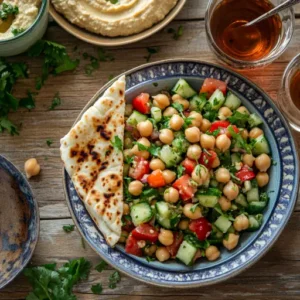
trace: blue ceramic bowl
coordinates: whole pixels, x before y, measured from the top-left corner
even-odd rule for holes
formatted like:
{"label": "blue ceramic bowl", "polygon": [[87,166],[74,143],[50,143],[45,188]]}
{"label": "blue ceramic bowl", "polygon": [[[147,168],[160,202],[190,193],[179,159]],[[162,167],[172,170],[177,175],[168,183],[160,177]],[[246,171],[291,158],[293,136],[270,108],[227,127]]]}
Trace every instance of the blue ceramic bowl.
{"label": "blue ceramic bowl", "polygon": [[[212,284],[232,277],[256,262],[274,243],[285,226],[293,210],[296,200],[298,189],[298,158],[294,142],[288,126],[284,118],[272,101],[263,91],[251,82],[240,75],[222,67],[198,61],[184,60],[171,60],[145,65],[126,72],[127,78],[127,87],[126,96],[127,102],[141,92],[147,92],[151,94],[157,93],[161,90],[171,88],[179,78],[184,78],[198,91],[204,79],[210,77],[226,81],[230,90],[237,94],[247,108],[252,112],[256,112],[263,120],[263,129],[270,143],[272,151],[272,157],[278,164],[271,167],[270,182],[266,191],[273,191],[270,195],[270,203],[264,213],[264,221],[259,231],[252,233],[243,233],[237,248],[232,251],[222,250],[221,258],[214,262],[201,260],[192,267],[188,267],[175,261],[165,263],[155,262],[148,263],[145,259],[131,256],[125,253],[123,247],[119,246],[113,249],[108,246],[87,212],[66,172],[64,173],[66,194],[69,207],[75,223],[83,236],[93,249],[106,261],[117,269],[138,280],[155,285],[170,287],[191,287]],[[100,90],[84,109],[84,111],[96,101],[111,84],[110,82]]]}
{"label": "blue ceramic bowl", "polygon": [[32,192],[28,183],[24,176],[19,172],[15,166],[2,156],[0,154],[0,195],[5,195],[4,198],[0,196],[0,245],[0,289],[13,280],[24,268],[30,260],[36,245],[38,239],[39,229],[39,213],[37,204],[33,197]]}

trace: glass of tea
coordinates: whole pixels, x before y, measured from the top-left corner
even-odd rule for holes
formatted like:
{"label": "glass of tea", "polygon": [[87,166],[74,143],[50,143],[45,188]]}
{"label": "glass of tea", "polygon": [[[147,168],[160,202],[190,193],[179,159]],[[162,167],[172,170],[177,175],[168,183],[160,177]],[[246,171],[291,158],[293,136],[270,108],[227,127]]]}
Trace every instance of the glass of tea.
{"label": "glass of tea", "polygon": [[279,106],[285,115],[289,122],[292,128],[293,128],[300,133],[300,54],[298,54],[289,64],[286,68],[283,76],[280,89],[278,95],[278,102]]}
{"label": "glass of tea", "polygon": [[287,47],[292,37],[294,26],[294,13],[292,8],[284,10],[279,14],[264,20],[255,25],[247,27],[241,26],[272,9],[283,1],[277,0],[210,0],[207,8],[205,21],[207,37],[211,48],[218,58],[230,65],[238,69],[262,67],[270,63],[281,55]]}

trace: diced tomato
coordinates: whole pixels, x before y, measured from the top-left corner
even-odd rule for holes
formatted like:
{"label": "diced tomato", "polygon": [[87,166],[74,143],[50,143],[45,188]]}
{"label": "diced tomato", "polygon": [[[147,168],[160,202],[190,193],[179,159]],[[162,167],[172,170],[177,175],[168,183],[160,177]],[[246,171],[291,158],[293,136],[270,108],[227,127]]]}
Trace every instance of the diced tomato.
{"label": "diced tomato", "polygon": [[132,231],[135,227],[133,223],[130,218],[126,218],[126,216],[123,216],[122,220],[123,224],[122,229],[128,232],[128,233]]}
{"label": "diced tomato", "polygon": [[227,128],[230,124],[230,122],[225,120],[220,120],[222,121],[216,121],[212,123],[210,128],[209,130],[210,132],[214,132],[216,130],[220,128],[220,129]]}
{"label": "diced tomato", "polygon": [[125,249],[126,253],[131,254],[137,256],[142,256],[143,253],[141,248],[139,248],[138,244],[138,240],[132,236],[132,234],[131,233],[127,239]]}
{"label": "diced tomato", "polygon": [[188,158],[187,158],[182,162],[182,166],[184,167],[187,174],[191,175],[193,171],[197,164],[198,163],[194,160],[192,160]]}
{"label": "diced tomato", "polygon": [[148,181],[148,183],[151,187],[156,188],[162,187],[166,185],[165,178],[164,180],[163,174],[161,170],[157,169],[150,174],[147,179]]}
{"label": "diced tomato", "polygon": [[211,78],[207,78],[204,82],[200,91],[200,93],[207,93],[209,98],[212,94],[213,94],[215,90],[219,89],[224,95],[226,94],[227,86],[227,85],[225,82]]}
{"label": "diced tomato", "polygon": [[158,240],[158,236],[159,234],[155,228],[149,224],[141,224],[132,231],[132,236],[138,240],[143,240],[148,241],[154,243]]}
{"label": "diced tomato", "polygon": [[197,189],[198,188],[191,184],[191,178],[190,176],[186,174],[178,179],[174,182],[173,187],[177,189],[179,192],[180,198],[184,201],[190,200],[194,195]]}
{"label": "diced tomato", "polygon": [[215,159],[217,158],[217,155],[215,151],[211,150],[205,150],[207,151],[203,151],[199,160],[199,162],[202,166],[203,165],[209,169],[211,169]]}
{"label": "diced tomato", "polygon": [[177,254],[179,248],[183,240],[183,234],[180,232],[175,232],[174,235],[174,241],[172,245],[168,246],[167,245],[167,250],[168,250],[172,258],[175,258]]}
{"label": "diced tomato", "polygon": [[254,172],[250,169],[249,168],[248,166],[244,165],[240,171],[236,172],[235,176],[240,179],[241,182],[243,182],[245,181],[254,179],[256,176]]}
{"label": "diced tomato", "polygon": [[134,98],[132,102],[133,108],[143,114],[149,114],[150,112],[150,102],[149,104],[150,95],[147,93],[142,93],[135,98]]}
{"label": "diced tomato", "polygon": [[202,218],[195,220],[190,223],[189,228],[191,231],[195,232],[197,236],[200,241],[205,241],[203,240],[207,239],[211,232],[212,228],[211,224],[210,224],[206,218],[202,217]]}
{"label": "diced tomato", "polygon": [[129,170],[129,176],[134,179],[139,180],[141,180],[145,174],[149,174],[150,173],[150,169],[149,162],[143,158],[141,157],[137,157],[137,155],[134,159],[133,165]]}

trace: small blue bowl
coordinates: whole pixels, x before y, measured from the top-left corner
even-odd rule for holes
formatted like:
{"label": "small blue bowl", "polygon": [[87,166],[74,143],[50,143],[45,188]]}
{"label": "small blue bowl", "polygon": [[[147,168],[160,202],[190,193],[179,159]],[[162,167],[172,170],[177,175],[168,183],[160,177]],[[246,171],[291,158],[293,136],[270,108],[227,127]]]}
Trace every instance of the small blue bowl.
{"label": "small blue bowl", "polygon": [[[267,252],[277,239],[291,216],[297,198],[299,177],[298,170],[298,157],[292,135],[285,119],[267,94],[250,81],[238,74],[223,67],[195,60],[168,60],[138,67],[125,73],[127,82],[126,100],[131,100],[141,92],[147,92],[151,94],[157,93],[163,89],[171,89],[179,78],[184,78],[198,91],[205,78],[211,77],[227,82],[229,89],[237,95],[251,112],[256,112],[263,120],[263,129],[270,143],[272,151],[272,158],[278,163],[270,168],[270,182],[266,190],[270,192],[270,201],[268,207],[264,212],[264,221],[259,231],[251,233],[243,233],[237,248],[229,252],[225,249],[221,249],[221,258],[214,262],[209,262],[205,260],[201,260],[192,267],[188,267],[175,261],[165,263],[155,262],[148,263],[145,259],[132,256],[125,253],[123,246],[118,246],[114,249],[108,246],[103,237],[93,222],[76,192],[72,182],[66,172],[64,174],[66,195],[68,204],[75,223],[83,236],[93,249],[106,261],[120,271],[143,282],[160,286],[181,288],[188,287],[202,286],[219,282],[232,277],[253,264]],[[87,105],[83,111],[92,105],[112,83],[112,81],[103,87]]]}
{"label": "small blue bowl", "polygon": [[0,289],[12,281],[25,267],[31,258],[37,242],[39,231],[39,213],[37,204],[33,197],[29,184],[25,178],[15,166],[2,156],[0,154],[0,200],[1,198],[0,218]]}

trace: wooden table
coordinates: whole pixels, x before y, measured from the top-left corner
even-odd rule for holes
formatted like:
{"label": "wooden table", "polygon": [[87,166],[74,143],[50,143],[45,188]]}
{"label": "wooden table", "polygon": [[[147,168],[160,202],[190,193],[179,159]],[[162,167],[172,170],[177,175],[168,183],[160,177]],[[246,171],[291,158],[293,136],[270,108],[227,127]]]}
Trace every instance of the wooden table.
{"label": "wooden table", "polygon": [[[71,258],[85,257],[96,264],[100,258],[88,246],[82,247],[81,237],[77,231],[67,234],[62,229],[63,225],[72,223],[63,192],[62,177],[62,168],[59,151],[59,141],[69,130],[75,119],[87,102],[103,84],[107,82],[110,74],[116,75],[124,71],[145,63],[146,47],[159,46],[161,50],[152,57],[151,61],[172,58],[190,58],[217,63],[216,59],[209,49],[205,36],[204,17],[207,0],[188,0],[186,5],[175,21],[167,27],[177,28],[180,24],[184,26],[184,35],[176,42],[166,30],[141,42],[123,47],[108,49],[115,57],[115,62],[102,62],[99,70],[90,77],[85,76],[83,60],[76,72],[50,78],[37,97],[36,108],[30,112],[25,110],[12,114],[11,118],[18,123],[22,122],[23,126],[19,136],[12,137],[6,134],[0,135],[0,152],[22,170],[25,160],[31,157],[36,157],[42,166],[42,173],[30,181],[40,209],[41,223],[40,238],[32,260],[33,265],[55,262],[62,263]],[[183,299],[188,300],[201,299],[256,299],[300,299],[300,204],[298,203],[289,223],[277,243],[261,260],[248,270],[235,278],[212,287],[178,290],[150,286],[124,276],[115,290],[108,289],[108,277],[112,273],[111,268],[100,274],[93,271],[89,279],[76,286],[75,291],[79,299],[129,299],[133,300],[146,299]],[[300,51],[300,19],[297,19],[294,37],[287,51],[273,64],[259,71],[255,70],[242,73],[260,86],[276,101],[278,88],[284,69],[289,61]],[[66,45],[70,53],[74,55],[73,49],[77,44],[79,53],[96,54],[96,47],[77,40],[55,24],[51,23],[45,38]],[[15,92],[15,96],[24,96],[28,88],[33,89],[35,76],[41,73],[41,59],[30,59],[24,55],[15,60],[28,62],[30,70],[30,79],[19,82]],[[0,299],[24,299],[30,288],[25,278],[21,275],[11,284],[0,291]],[[53,111],[48,109],[56,92],[60,92],[63,104]],[[101,281],[104,288],[102,297],[91,294],[90,286]],[[55,142],[49,148],[46,143],[48,137]],[[296,143],[300,146],[300,135],[295,133]],[[300,12],[300,6],[296,11]]]}

